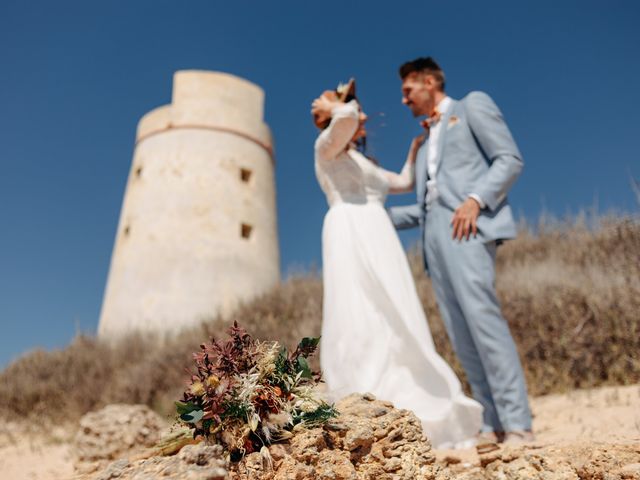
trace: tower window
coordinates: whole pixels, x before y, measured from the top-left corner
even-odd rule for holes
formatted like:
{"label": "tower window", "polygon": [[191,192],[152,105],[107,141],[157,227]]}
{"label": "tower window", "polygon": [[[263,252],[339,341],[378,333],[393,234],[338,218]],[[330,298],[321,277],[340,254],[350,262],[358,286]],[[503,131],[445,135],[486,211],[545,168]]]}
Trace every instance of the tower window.
{"label": "tower window", "polygon": [[128,237],[130,233],[130,226],[128,225],[126,226],[125,227],[123,232],[125,237]]}
{"label": "tower window", "polygon": [[142,167],[140,166],[136,168],[135,173],[136,177],[139,178],[141,177],[142,171]]}
{"label": "tower window", "polygon": [[253,228],[252,226],[248,224],[242,223],[241,226],[241,234],[242,238],[247,239],[249,239],[252,233]]}
{"label": "tower window", "polygon": [[242,168],[240,170],[240,178],[242,182],[248,183],[250,180],[252,175],[252,171],[250,169]]}

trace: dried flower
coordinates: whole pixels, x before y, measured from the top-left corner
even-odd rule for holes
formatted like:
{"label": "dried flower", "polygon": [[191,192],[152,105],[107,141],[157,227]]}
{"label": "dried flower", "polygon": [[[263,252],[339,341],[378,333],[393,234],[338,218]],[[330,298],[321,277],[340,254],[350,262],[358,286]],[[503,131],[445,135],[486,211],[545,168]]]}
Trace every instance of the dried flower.
{"label": "dried flower", "polygon": [[204,386],[202,382],[194,382],[190,387],[190,391],[193,395],[197,396],[201,396],[205,394],[205,391]]}
{"label": "dried flower", "polygon": [[213,388],[217,387],[220,383],[220,379],[215,375],[209,375],[211,376],[207,377],[206,382],[207,387]]}

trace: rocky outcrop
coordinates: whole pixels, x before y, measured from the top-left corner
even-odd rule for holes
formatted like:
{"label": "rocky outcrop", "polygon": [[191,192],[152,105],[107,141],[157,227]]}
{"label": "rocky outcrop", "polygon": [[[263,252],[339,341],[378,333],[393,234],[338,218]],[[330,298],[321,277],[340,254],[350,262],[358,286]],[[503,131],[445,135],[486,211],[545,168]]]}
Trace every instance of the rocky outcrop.
{"label": "rocky outcrop", "polygon": [[[132,456],[129,442],[126,448],[111,447],[112,455],[119,451],[126,456],[93,473],[75,477],[84,480],[150,480],[159,478],[171,480],[322,480],[614,480],[640,480],[640,441],[628,441],[615,444],[598,442],[596,438],[580,443],[538,446],[497,446],[478,455],[471,450],[460,452],[440,452],[438,461],[428,440],[424,437],[419,420],[409,411],[395,409],[391,403],[376,400],[372,395],[351,395],[336,404],[340,416],[322,427],[295,430],[289,440],[248,455],[238,463],[228,463],[227,457],[220,446],[208,446],[203,443],[181,446],[192,439],[180,431],[140,453]],[[110,441],[123,437],[113,434]],[[109,432],[112,428],[104,426],[103,431]],[[133,460],[145,456],[150,458]]]}
{"label": "rocky outcrop", "polygon": [[157,456],[147,459],[130,462],[124,459],[113,462],[100,472],[90,477],[83,477],[89,480],[154,480],[160,478],[164,480],[229,480],[221,446],[209,446],[202,444],[188,445],[182,448],[177,455],[168,457]]}
{"label": "rocky outcrop", "polygon": [[108,461],[124,457],[142,449],[155,445],[160,438],[161,432],[166,426],[162,418],[145,405],[136,405],[114,404],[97,411],[86,414],[80,421],[80,427],[73,441],[74,461],[77,470],[82,471],[92,470]]}
{"label": "rocky outcrop", "polygon": [[[83,458],[97,459],[96,444],[109,444],[110,455],[129,453],[126,458],[115,461],[99,471],[91,473],[85,469],[82,478],[89,480],[144,480],[158,478],[168,479],[211,480],[223,479],[236,480],[307,480],[316,479],[409,480],[432,479],[435,460],[430,443],[423,434],[420,422],[412,412],[395,409],[391,403],[376,400],[371,394],[349,396],[336,404],[340,416],[322,427],[295,430],[289,441],[272,445],[260,452],[247,455],[241,462],[228,464],[219,445],[208,446],[203,443],[183,446],[177,455],[152,457],[133,461],[138,455],[131,456],[130,441],[132,433],[115,435],[116,424],[108,428],[103,423],[107,417],[104,413],[98,416],[100,422],[82,420],[92,447],[83,446]],[[107,432],[107,437],[98,442],[93,434],[100,436],[99,432]],[[121,448],[116,448],[117,439],[127,438]],[[161,442],[145,452],[158,452]],[[108,415],[113,423],[115,417]]]}
{"label": "rocky outcrop", "polygon": [[430,443],[424,435],[419,419],[411,411],[395,409],[391,403],[377,400],[371,394],[348,396],[336,405],[340,416],[325,426],[297,431],[288,443],[276,444],[269,447],[268,452],[252,453],[236,464],[231,465],[231,480],[304,480],[321,479],[344,480],[407,480],[432,479],[435,460]]}

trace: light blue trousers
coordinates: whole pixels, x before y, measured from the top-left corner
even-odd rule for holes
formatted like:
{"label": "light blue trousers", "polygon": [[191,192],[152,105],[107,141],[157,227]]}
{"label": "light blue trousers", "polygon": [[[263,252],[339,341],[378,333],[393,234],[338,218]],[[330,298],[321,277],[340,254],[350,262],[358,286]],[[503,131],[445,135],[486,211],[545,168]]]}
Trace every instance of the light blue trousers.
{"label": "light blue trousers", "polygon": [[426,213],[425,236],[425,253],[439,309],[454,349],[466,373],[475,399],[484,406],[483,431],[502,431],[525,430],[531,428],[531,415],[524,376],[518,353],[507,323],[502,314],[495,290],[495,265],[496,241],[484,242],[480,237],[460,242],[452,239],[452,212],[439,205],[435,205]]}

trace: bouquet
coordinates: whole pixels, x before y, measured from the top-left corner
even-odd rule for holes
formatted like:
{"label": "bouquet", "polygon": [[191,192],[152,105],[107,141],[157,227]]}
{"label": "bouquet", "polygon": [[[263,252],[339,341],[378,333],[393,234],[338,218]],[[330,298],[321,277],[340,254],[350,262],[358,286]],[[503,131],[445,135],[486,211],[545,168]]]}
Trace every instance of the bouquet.
{"label": "bouquet", "polygon": [[312,371],[307,360],[315,352],[320,338],[303,338],[292,354],[277,342],[262,342],[252,339],[245,330],[235,323],[229,330],[230,339],[223,343],[212,338],[211,343],[200,345],[201,352],[194,354],[197,372],[193,375],[181,401],[176,402],[179,419],[193,429],[194,437],[201,436],[211,443],[219,443],[230,453],[232,459],[239,459],[245,454],[255,452],[276,441],[290,438],[294,429],[321,425],[337,415],[335,408],[319,398],[314,388],[320,380],[320,373]]}

